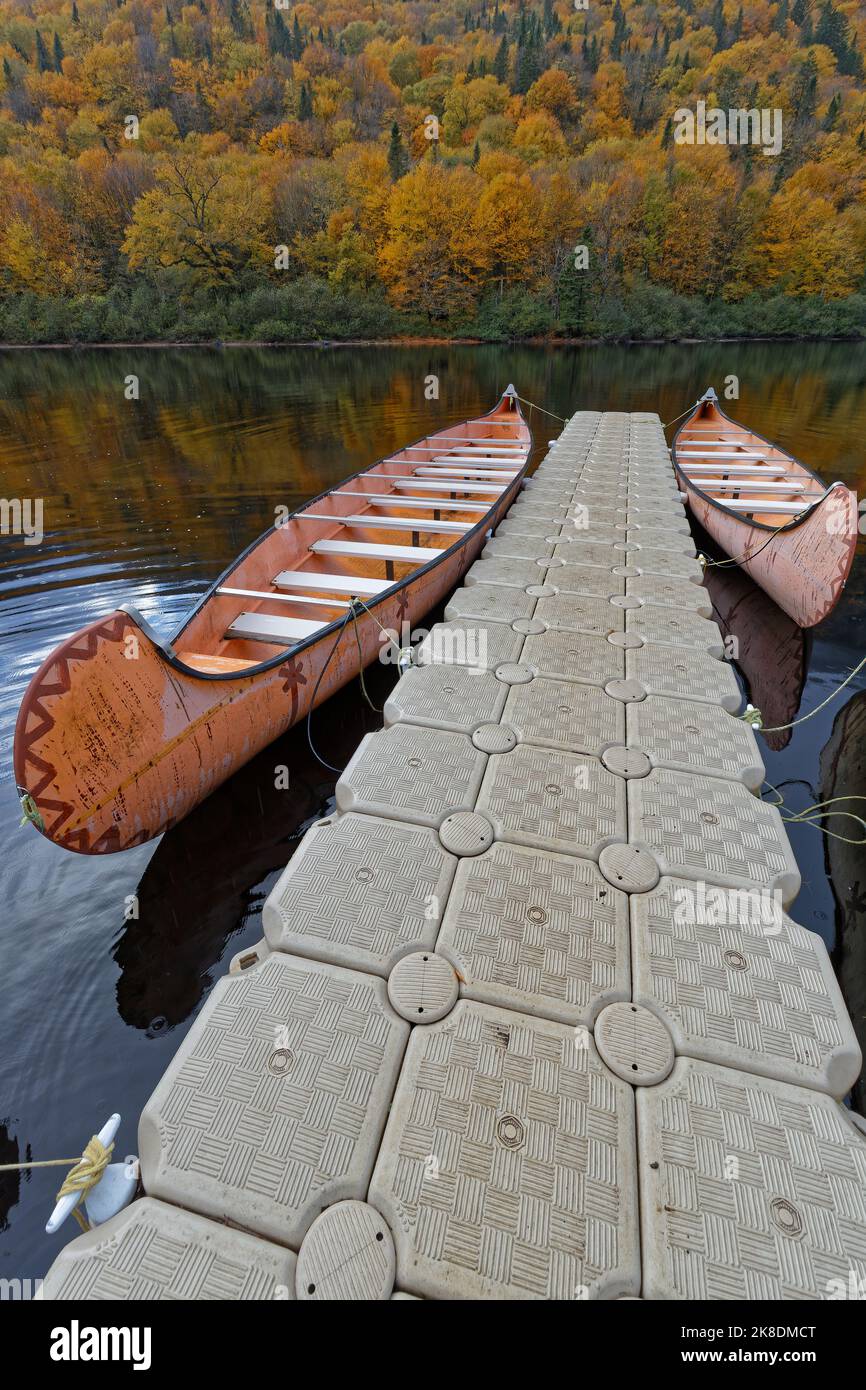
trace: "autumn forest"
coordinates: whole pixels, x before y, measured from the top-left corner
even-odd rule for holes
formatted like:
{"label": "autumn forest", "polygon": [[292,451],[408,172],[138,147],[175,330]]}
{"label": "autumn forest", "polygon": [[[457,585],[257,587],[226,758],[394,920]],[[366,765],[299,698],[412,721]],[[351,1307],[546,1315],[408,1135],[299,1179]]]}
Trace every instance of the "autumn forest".
{"label": "autumn forest", "polygon": [[[411,336],[652,338],[762,335],[866,335],[866,5],[815,0],[312,0],[0,0],[0,341],[43,342],[360,339]],[[784,135],[777,155],[754,143],[679,143],[678,111],[712,108],[776,112]]]}

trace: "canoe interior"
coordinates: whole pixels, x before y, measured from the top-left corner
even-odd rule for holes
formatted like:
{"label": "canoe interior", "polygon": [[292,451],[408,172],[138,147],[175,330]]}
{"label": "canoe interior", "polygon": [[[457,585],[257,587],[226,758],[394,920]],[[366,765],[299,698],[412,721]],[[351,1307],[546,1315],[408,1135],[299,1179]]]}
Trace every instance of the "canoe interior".
{"label": "canoe interior", "polygon": [[[674,460],[678,470],[704,498],[751,525],[773,530],[791,521],[817,502],[826,490],[821,478],[788,453],[724,414],[714,400],[702,402],[675,437]],[[736,501],[736,509],[725,505]]]}
{"label": "canoe interior", "polygon": [[[496,511],[497,503],[526,466],[532,438],[515,396],[506,392],[495,409],[486,415],[444,429],[402,449],[308,503],[277,526],[271,527],[223,574],[172,638],[173,653],[184,667],[216,679],[248,674],[315,639],[345,617],[354,579],[379,582],[383,589],[360,594],[368,607],[438,558],[442,552],[457,548]],[[239,615],[256,614],[317,624],[317,630],[299,642],[248,640],[227,635]],[[318,555],[312,548],[317,542],[345,541],[376,548],[409,547],[423,553],[411,558],[359,553]],[[329,578],[330,591],[300,580],[283,587],[273,581],[285,572]],[[256,597],[219,593],[223,589],[245,590]],[[333,576],[345,576],[345,591],[338,592]]]}

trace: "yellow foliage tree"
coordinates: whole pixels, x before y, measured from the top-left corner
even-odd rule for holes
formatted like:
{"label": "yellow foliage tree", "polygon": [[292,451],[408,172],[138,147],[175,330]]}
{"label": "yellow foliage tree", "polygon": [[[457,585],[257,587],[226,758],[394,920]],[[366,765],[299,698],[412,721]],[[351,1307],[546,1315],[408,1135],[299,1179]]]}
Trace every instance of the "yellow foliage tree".
{"label": "yellow foliage tree", "polygon": [[490,248],[479,233],[477,207],[483,186],[480,178],[464,167],[450,169],[426,160],[392,187],[385,218],[387,237],[378,255],[380,273],[395,306],[419,310],[432,320],[443,319],[468,310],[476,299],[483,274],[490,261]]}
{"label": "yellow foliage tree", "polygon": [[263,241],[268,212],[265,196],[253,169],[230,157],[206,158],[192,146],[161,158],[156,186],[137,200],[123,246],[131,268],[186,267],[201,284],[226,282],[251,258],[262,263],[274,252]]}

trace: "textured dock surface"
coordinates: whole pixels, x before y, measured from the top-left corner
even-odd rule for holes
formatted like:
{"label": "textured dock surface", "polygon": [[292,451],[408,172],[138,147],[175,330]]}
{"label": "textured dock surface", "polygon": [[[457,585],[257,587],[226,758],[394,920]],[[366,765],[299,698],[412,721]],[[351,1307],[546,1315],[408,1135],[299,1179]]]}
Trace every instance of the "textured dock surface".
{"label": "textured dock surface", "polygon": [[265,941],[218,984],[143,1112],[139,1136],[146,1198],[61,1252],[46,1281],[45,1297],[705,1299],[826,1299],[866,1279],[866,1138],[841,1102],[860,1070],[860,1055],[823,942],[787,916],[801,881],[778,811],[757,798],[765,772],[753,730],[734,718],[741,696],[710,607],[657,416],[583,412],[573,417],[387,700],[384,730],[364,738],[337,786],[337,814],[311,828],[264,906]]}

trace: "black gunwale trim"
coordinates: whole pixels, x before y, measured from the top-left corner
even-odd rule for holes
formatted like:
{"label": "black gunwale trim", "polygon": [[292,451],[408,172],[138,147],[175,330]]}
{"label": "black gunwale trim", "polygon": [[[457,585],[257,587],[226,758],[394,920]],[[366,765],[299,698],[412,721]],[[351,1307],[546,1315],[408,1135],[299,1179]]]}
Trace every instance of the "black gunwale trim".
{"label": "black gunwale trim", "polygon": [[[201,597],[168,639],[163,639],[133,605],[121,604],[117,608],[132,619],[159,652],[166,664],[185,676],[209,682],[242,681],[252,679],[280,665],[336,631],[346,617],[336,618],[306,638],[286,648],[277,656],[235,672],[204,672],[180,662],[173,647],[192,621],[215,595],[216,591],[246,558],[273,533],[273,526],[269,526],[229,564]],[[483,415],[468,418],[419,437],[411,443],[401,446],[400,452],[435,438],[446,430],[489,418],[497,412],[507,396],[515,400],[517,414],[529,432],[528,451],[523,467],[476,524],[435,557],[389,587],[365,605],[370,609],[389,600],[409,584],[467,544],[480,530],[489,524],[490,516],[506,501],[510,505],[513,492],[523,483],[535,446],[532,431],[522,411],[517,394],[509,390],[502,393],[495,406]],[[348,483],[368,474],[392,455],[386,455],[308,500],[290,514],[292,519]]]}

